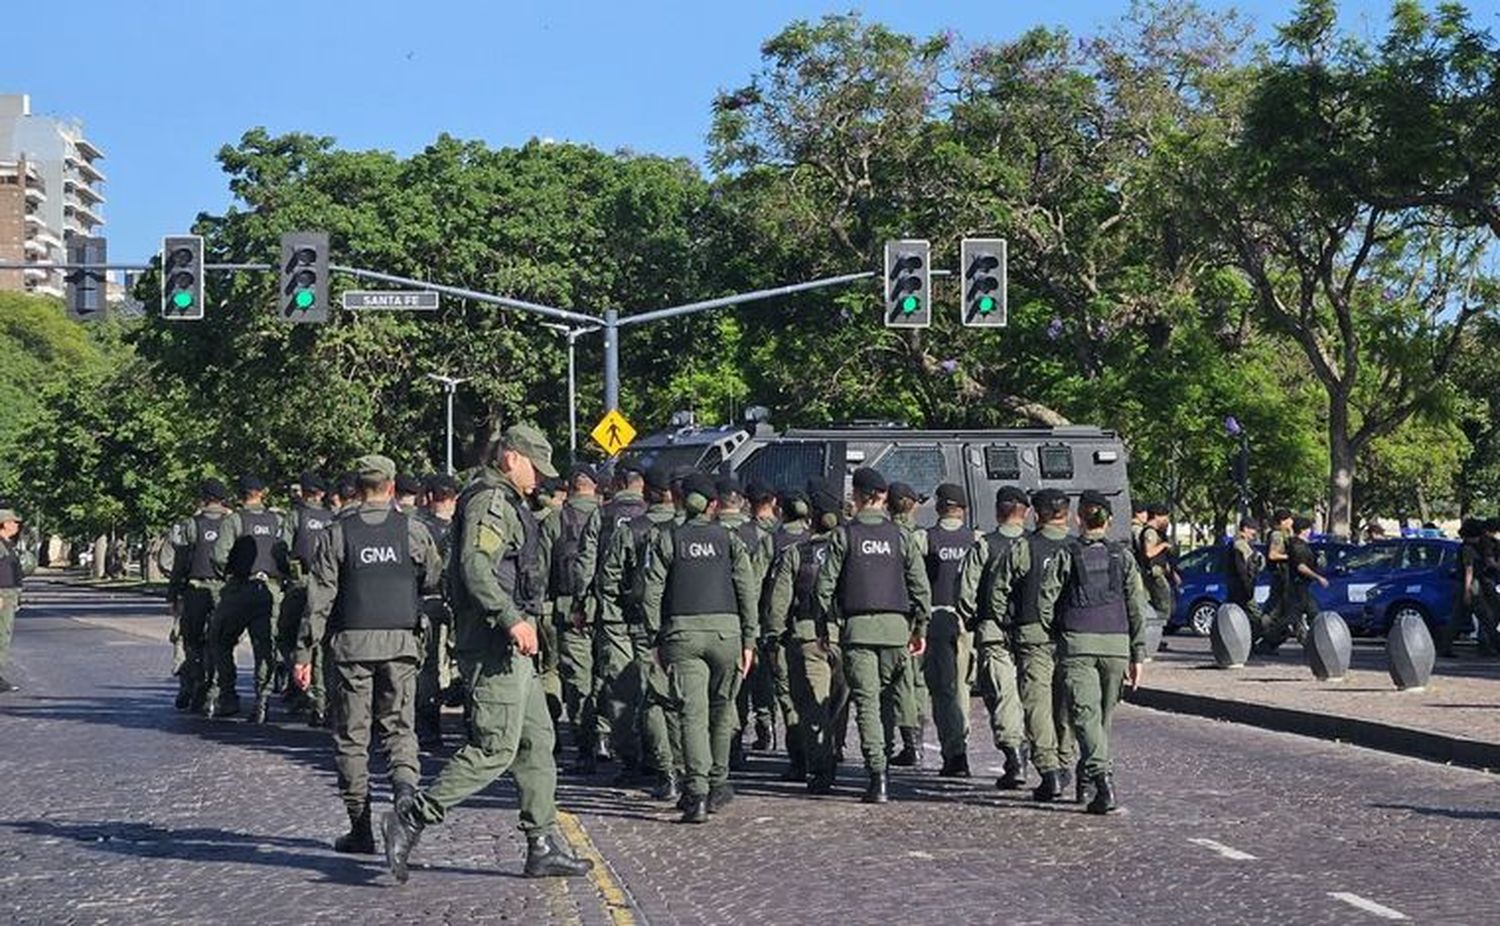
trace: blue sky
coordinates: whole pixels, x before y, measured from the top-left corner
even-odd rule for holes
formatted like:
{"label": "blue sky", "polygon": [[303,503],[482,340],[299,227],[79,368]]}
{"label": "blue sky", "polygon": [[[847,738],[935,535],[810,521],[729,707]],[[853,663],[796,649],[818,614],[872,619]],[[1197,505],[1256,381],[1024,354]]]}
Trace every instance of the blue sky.
{"label": "blue sky", "polygon": [[[30,92],[34,112],[82,118],[89,137],[105,151],[107,233],[112,260],[144,260],[158,248],[162,234],[185,230],[199,210],[221,211],[230,198],[213,154],[255,125],[335,136],[343,147],[417,151],[443,131],[503,147],[542,137],[702,159],[711,100],[718,89],[741,85],[757,69],[759,44],[792,19],[857,9],[896,28],[924,35],[952,27],[964,41],[1004,39],[1037,24],[1062,25],[1079,34],[1097,31],[1124,12],[1127,0],[1063,0],[1050,4],[1004,0],[877,0],[860,4],[781,0],[722,2],[603,2],[324,0],[320,2],[99,0],[50,6],[45,17],[29,20],[25,42],[8,42],[0,63],[0,92]],[[1344,20],[1356,33],[1379,34],[1386,0],[1343,0]],[[1285,18],[1293,0],[1247,0],[1236,5],[1264,27]],[[183,74],[180,93],[164,94],[165,82]],[[1494,0],[1472,0],[1471,9],[1486,10]]]}

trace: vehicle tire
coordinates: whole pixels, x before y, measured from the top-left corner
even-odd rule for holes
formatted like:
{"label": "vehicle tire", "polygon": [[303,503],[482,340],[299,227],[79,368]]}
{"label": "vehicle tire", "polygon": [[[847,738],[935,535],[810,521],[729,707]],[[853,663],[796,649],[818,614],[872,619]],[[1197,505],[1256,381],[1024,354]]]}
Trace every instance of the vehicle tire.
{"label": "vehicle tire", "polygon": [[1217,613],[1218,604],[1210,599],[1205,599],[1194,603],[1188,614],[1187,626],[1195,636],[1209,637]]}
{"label": "vehicle tire", "polygon": [[1391,608],[1387,609],[1386,613],[1388,621],[1382,633],[1388,636],[1391,630],[1402,615],[1410,614],[1422,620],[1435,640],[1439,639],[1440,630],[1435,625],[1433,619],[1422,606],[1413,602],[1401,602]]}

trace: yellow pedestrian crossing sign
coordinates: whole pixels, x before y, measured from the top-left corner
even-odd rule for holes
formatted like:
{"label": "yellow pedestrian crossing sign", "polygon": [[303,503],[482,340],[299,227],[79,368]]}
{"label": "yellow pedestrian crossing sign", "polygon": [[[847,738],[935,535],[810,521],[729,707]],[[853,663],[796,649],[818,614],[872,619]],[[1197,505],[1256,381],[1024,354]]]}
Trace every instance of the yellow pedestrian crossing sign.
{"label": "yellow pedestrian crossing sign", "polygon": [[612,456],[618,454],[631,444],[637,434],[636,430],[618,410],[609,410],[591,432],[591,437],[607,452]]}

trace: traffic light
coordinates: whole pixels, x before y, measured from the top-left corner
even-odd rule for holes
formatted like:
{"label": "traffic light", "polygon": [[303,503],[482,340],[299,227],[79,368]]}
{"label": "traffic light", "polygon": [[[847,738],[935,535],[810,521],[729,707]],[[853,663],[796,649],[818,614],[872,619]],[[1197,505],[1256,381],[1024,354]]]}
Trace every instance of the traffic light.
{"label": "traffic light", "polygon": [[73,266],[63,274],[67,310],[70,317],[81,321],[103,316],[106,310],[105,289],[106,276],[102,266],[107,262],[106,241],[103,237],[79,236],[68,236],[66,244],[66,262],[71,265],[87,265],[89,269]]}
{"label": "traffic light", "polygon": [[961,243],[961,264],[963,275],[962,323],[966,326],[983,327],[1003,327],[1007,325],[1007,245],[1004,239],[965,239]]}
{"label": "traffic light", "polygon": [[281,250],[279,302],[281,319],[296,323],[308,322],[323,323],[329,320],[328,287],[329,245],[327,232],[292,232],[281,235]]}
{"label": "traffic light", "polygon": [[204,318],[204,291],[203,268],[204,244],[200,235],[164,236],[161,251],[162,271],[162,318],[176,320],[200,320]]}
{"label": "traffic light", "polygon": [[904,239],[886,242],[884,252],[884,280],[885,323],[887,327],[924,328],[931,324],[930,247],[926,240]]}

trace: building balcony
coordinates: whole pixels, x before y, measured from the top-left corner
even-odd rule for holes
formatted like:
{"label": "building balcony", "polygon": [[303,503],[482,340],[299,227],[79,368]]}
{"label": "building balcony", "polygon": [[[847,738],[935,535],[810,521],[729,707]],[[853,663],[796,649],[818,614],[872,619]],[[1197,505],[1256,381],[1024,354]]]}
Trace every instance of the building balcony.
{"label": "building balcony", "polygon": [[42,203],[47,201],[47,197],[41,188],[34,186],[28,184],[25,188],[24,195],[27,202],[34,203]]}
{"label": "building balcony", "polygon": [[84,137],[80,136],[73,139],[72,140],[74,146],[84,158],[90,161],[103,158],[105,154]]}
{"label": "building balcony", "polygon": [[97,204],[105,202],[104,197],[92,188],[88,183],[68,177],[64,181],[65,193],[71,193],[84,202],[88,203]]}
{"label": "building balcony", "polygon": [[79,174],[86,182],[95,183],[108,181],[106,175],[89,161],[77,156],[70,151],[65,158],[65,163]]}
{"label": "building balcony", "polygon": [[65,216],[71,212],[80,224],[87,228],[104,224],[104,220],[87,205],[80,202],[65,202],[64,209]]}
{"label": "building balcony", "polygon": [[27,280],[36,281],[45,280],[52,271],[44,268],[30,267],[26,267],[22,269],[23,278]]}
{"label": "building balcony", "polygon": [[49,229],[43,226],[38,230],[33,232],[28,240],[33,240],[60,250],[63,246],[62,241]]}
{"label": "building balcony", "polygon": [[23,240],[23,249],[29,256],[33,256],[45,260],[51,251],[51,244],[42,241],[39,237],[31,237]]}

